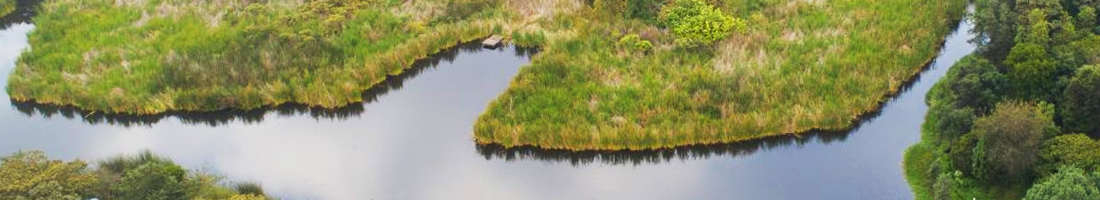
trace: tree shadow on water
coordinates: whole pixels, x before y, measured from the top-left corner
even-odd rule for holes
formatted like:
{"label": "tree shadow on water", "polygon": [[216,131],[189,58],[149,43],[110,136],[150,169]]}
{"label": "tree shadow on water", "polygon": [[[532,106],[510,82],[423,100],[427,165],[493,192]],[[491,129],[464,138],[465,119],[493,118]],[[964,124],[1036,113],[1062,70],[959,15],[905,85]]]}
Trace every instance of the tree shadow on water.
{"label": "tree shadow on water", "polygon": [[[90,124],[107,124],[127,127],[140,126],[151,126],[167,118],[176,118],[187,125],[204,125],[215,127],[232,123],[239,121],[245,124],[254,124],[263,122],[270,113],[283,117],[302,116],[308,116],[317,120],[344,120],[359,116],[366,111],[364,105],[376,102],[388,93],[403,88],[405,82],[444,63],[453,63],[458,56],[463,53],[472,53],[482,51],[490,51],[482,48],[479,42],[460,43],[454,47],[443,50],[427,58],[416,61],[413,66],[394,76],[389,76],[382,82],[363,92],[363,102],[349,104],[338,108],[330,109],[293,103],[248,110],[239,110],[233,109],[209,112],[170,112],[152,115],[115,114],[87,111],[71,106],[60,106],[30,102],[10,101],[13,108],[29,117],[40,115],[47,119],[58,116],[70,119],[79,118]],[[538,50],[522,48],[514,48],[517,56],[530,57]],[[497,48],[496,51],[505,51],[514,47]]]}

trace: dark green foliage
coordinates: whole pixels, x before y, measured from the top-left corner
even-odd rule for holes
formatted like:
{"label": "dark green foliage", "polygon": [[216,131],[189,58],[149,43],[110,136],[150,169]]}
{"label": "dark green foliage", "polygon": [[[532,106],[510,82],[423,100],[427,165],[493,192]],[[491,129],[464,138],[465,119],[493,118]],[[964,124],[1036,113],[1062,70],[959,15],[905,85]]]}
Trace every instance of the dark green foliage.
{"label": "dark green foliage", "polygon": [[941,173],[935,180],[933,187],[933,191],[934,195],[932,199],[935,200],[951,200],[952,198],[951,188],[954,181],[954,177],[949,173]]}
{"label": "dark green foliage", "polygon": [[1071,166],[1090,171],[1100,170],[1100,143],[1082,134],[1066,134],[1044,142],[1040,156],[1043,164],[1037,169],[1041,175],[1048,175],[1056,170],[1058,166]]}
{"label": "dark green foliage", "polygon": [[1018,13],[1012,8],[1016,3],[1012,0],[975,0],[975,11],[969,16],[973,21],[975,26],[972,30],[976,37],[970,41],[978,45],[978,53],[983,56],[995,62],[1003,60],[1008,54],[1009,50],[1012,46],[1016,35],[1016,26],[1018,18]]}
{"label": "dark green foliage", "polygon": [[973,167],[976,163],[974,162],[975,158],[979,158],[976,154],[978,144],[980,137],[975,134],[967,134],[962,136],[952,144],[949,149],[950,150],[949,155],[954,169],[964,173],[966,175],[970,175],[974,174]]}
{"label": "dark green foliage", "polygon": [[971,131],[971,129],[977,116],[973,108],[965,107],[967,108],[955,109],[937,109],[938,111],[946,113],[936,113],[936,115],[942,116],[935,122],[936,128],[941,137],[946,138],[956,138]]}
{"label": "dark green foliage", "polygon": [[127,170],[122,179],[111,188],[112,193],[119,194],[118,199],[149,200],[180,200],[191,199],[192,197],[188,195],[194,186],[188,184],[185,179],[186,171],[181,167],[172,163],[158,162],[149,162],[141,165],[133,169]]}
{"label": "dark green foliage", "polygon": [[1068,131],[1086,133],[1100,133],[1100,100],[1100,67],[1093,65],[1080,68],[1070,81],[1062,97],[1062,102],[1061,106],[1064,126]]}
{"label": "dark green foliage", "polygon": [[1024,200],[1100,200],[1100,189],[1097,188],[1097,178],[1095,174],[1090,174],[1078,168],[1070,167],[1061,167],[1056,174],[1037,184],[1028,190]]}
{"label": "dark green foliage", "polygon": [[1036,105],[1017,102],[999,103],[991,115],[977,119],[972,131],[980,137],[979,147],[983,150],[975,152],[980,152],[982,161],[987,163],[980,170],[986,170],[992,173],[987,178],[994,178],[991,183],[997,183],[997,181],[1006,181],[1010,182],[1025,181],[1030,177],[1030,172],[1037,163],[1039,150],[1044,137],[1051,135],[1052,130],[1057,130],[1051,118]]}
{"label": "dark green foliage", "polygon": [[1004,91],[1008,82],[1006,78],[997,67],[987,60],[975,55],[970,55],[965,57],[956,63],[949,72],[950,78],[944,79],[946,83],[954,95],[954,108],[974,108],[983,111],[987,111],[992,108],[993,104],[1001,99]]}
{"label": "dark green foliage", "polygon": [[1018,99],[1029,100],[1041,100],[1051,102],[1056,99],[1059,90],[1056,85],[1058,78],[1056,64],[1054,60],[1047,56],[1045,48],[1041,45],[1032,43],[1024,43],[1015,45],[1004,64],[1010,67],[1008,76],[1013,85],[1013,96]]}
{"label": "dark green foliage", "polygon": [[[1100,144],[1085,136],[1077,134],[1054,137],[1059,132],[1098,133],[1100,92],[1096,67],[1086,66],[1100,63],[1100,38],[1096,24],[1097,0],[975,0],[975,13],[970,16],[976,25],[972,31],[977,37],[970,40],[979,46],[976,54],[960,60],[948,75],[936,85],[927,97],[930,108],[923,128],[922,141],[911,148],[923,148],[922,155],[906,155],[906,168],[910,167],[911,157],[929,160],[941,158],[921,158],[945,156],[926,152],[946,152],[951,162],[945,170],[963,172],[962,183],[971,178],[981,182],[974,184],[955,184],[951,186],[956,198],[971,199],[1019,199],[1015,195],[1041,178],[1050,176],[1060,166],[1071,166],[1083,168],[1088,171],[1095,170],[1100,164]],[[915,188],[929,188],[925,190],[914,190],[919,198],[931,198],[936,195],[932,189],[935,179],[932,172],[926,175],[906,174]],[[1034,199],[1081,199],[1080,195],[1053,197],[1048,187],[1044,190],[1028,191],[1028,197]],[[968,129],[962,128],[970,114],[983,116]],[[988,105],[1000,105],[996,111],[987,115]],[[1039,102],[1036,106],[1029,102],[1024,110],[1017,101]],[[971,130],[969,134],[957,134],[965,130]],[[1008,103],[1002,102],[1007,99],[1015,99]],[[1041,142],[1041,150],[1035,150]],[[1003,77],[1007,80],[989,77]]]}

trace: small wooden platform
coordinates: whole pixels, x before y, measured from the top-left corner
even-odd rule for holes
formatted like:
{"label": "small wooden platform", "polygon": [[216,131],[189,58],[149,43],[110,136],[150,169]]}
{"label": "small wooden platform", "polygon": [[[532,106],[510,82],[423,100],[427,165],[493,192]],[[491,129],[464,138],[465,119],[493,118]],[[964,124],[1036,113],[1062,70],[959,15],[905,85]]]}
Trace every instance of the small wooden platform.
{"label": "small wooden platform", "polygon": [[495,48],[500,46],[504,37],[498,35],[494,35],[486,39],[482,42],[483,46],[483,47],[490,48]]}

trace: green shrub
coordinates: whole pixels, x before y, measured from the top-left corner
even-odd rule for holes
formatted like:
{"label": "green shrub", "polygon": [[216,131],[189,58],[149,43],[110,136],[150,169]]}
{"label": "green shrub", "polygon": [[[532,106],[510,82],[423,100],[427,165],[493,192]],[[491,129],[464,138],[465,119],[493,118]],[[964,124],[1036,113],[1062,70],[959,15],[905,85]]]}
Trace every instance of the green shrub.
{"label": "green shrub", "polygon": [[954,95],[954,106],[958,108],[970,107],[983,111],[987,111],[992,108],[995,103],[1001,100],[1002,96],[1002,92],[1007,84],[1007,78],[1001,73],[999,69],[986,59],[976,55],[968,55],[956,63],[949,71],[949,78],[943,79]]}
{"label": "green shrub", "polygon": [[1059,136],[1045,142],[1040,153],[1042,164],[1037,171],[1042,175],[1048,175],[1055,171],[1058,166],[1071,166],[1091,171],[1100,170],[1100,143],[1082,134],[1069,134]]}
{"label": "green shrub", "polygon": [[166,200],[183,200],[192,198],[191,194],[189,190],[193,190],[194,185],[189,185],[186,179],[186,171],[181,167],[172,163],[156,162],[149,162],[127,171],[120,181],[112,188],[112,192],[119,195],[119,199],[125,199]]}
{"label": "green shrub", "polygon": [[80,160],[65,162],[58,160],[49,160],[42,151],[21,151],[0,159],[0,199],[50,199],[65,200],[69,199],[76,200],[89,198],[94,185],[99,181],[87,168],[87,164]]}
{"label": "green shrub", "polygon": [[725,39],[734,31],[744,32],[747,28],[746,21],[726,15],[721,11],[706,3],[700,0],[676,0],[663,8],[660,14],[660,18],[666,27],[671,29],[673,34],[677,37],[676,42],[681,45],[689,47],[711,44],[719,40]]}
{"label": "green shrub", "polygon": [[1064,199],[1083,200],[1100,200],[1100,189],[1097,188],[1097,178],[1095,174],[1091,175],[1078,168],[1072,167],[1061,167],[1056,174],[1041,182],[1032,186],[1027,192],[1023,200],[1060,200]]}
{"label": "green shrub", "polygon": [[1005,181],[1000,183],[1014,183],[1018,181],[1025,181],[1031,176],[1030,172],[1039,161],[1038,153],[1044,138],[1057,130],[1051,118],[1036,105],[1018,102],[999,103],[992,114],[978,119],[972,129],[981,139],[979,143],[984,164],[983,169],[976,169],[990,172],[986,178],[994,177],[1000,180],[988,180],[991,181]]}
{"label": "green shrub", "polygon": [[1100,133],[1100,99],[1100,66],[1092,65],[1080,68],[1070,81],[1063,94],[1061,105],[1064,127],[1067,131],[1087,133]]}
{"label": "green shrub", "polygon": [[629,34],[622,37],[616,44],[621,48],[628,48],[635,51],[642,52],[648,52],[652,50],[653,46],[651,42],[647,40],[642,39],[639,35],[635,34]]}

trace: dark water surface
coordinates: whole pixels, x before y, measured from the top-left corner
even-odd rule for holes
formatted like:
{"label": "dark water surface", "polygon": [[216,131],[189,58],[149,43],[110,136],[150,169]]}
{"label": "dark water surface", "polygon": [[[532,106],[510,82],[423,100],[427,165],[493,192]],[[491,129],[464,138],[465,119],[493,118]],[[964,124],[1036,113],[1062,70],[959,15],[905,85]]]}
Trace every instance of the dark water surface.
{"label": "dark water surface", "polygon": [[[920,125],[927,108],[922,99],[931,87],[955,61],[975,49],[968,43],[970,23],[960,23],[958,32],[950,35],[938,59],[900,95],[887,102],[884,108],[850,132],[809,134],[801,137],[784,137],[736,144],[693,147],[644,152],[561,152],[474,145],[471,130],[476,118],[493,98],[501,94],[520,67],[529,63],[530,51],[508,47],[492,51],[469,46],[447,51],[406,74],[394,78],[369,93],[369,102],[335,110],[319,110],[290,106],[243,112],[179,113],[156,116],[112,116],[83,113],[71,109],[19,103],[0,104],[0,154],[7,155],[20,150],[42,149],[54,158],[96,160],[120,154],[132,154],[146,149],[174,160],[188,168],[201,169],[226,175],[233,181],[260,182],[269,194],[286,199],[912,199],[912,193],[902,174],[902,151],[919,140]],[[0,80],[5,85],[19,54],[27,48],[26,34],[35,27],[25,21],[3,21],[0,37]],[[0,99],[9,99],[5,91]]]}

